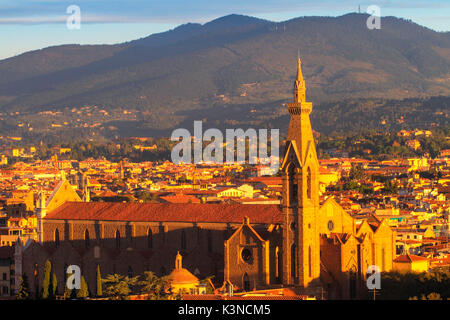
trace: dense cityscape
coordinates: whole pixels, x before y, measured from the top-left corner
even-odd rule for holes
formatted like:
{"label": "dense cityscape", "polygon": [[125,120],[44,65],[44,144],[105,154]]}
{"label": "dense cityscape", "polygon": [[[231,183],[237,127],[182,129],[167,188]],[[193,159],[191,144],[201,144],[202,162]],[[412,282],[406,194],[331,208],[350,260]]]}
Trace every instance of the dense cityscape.
{"label": "dense cityscape", "polygon": [[[394,4],[368,5],[367,10],[351,0],[351,7],[323,2],[320,16],[306,4],[301,15],[282,0],[277,5],[248,1],[247,15],[228,14],[235,4],[212,10],[194,1],[190,7],[160,3],[156,8],[117,1],[111,8],[112,16],[104,15],[101,0],[66,5],[65,1],[32,1],[36,12],[30,17],[26,6],[7,0],[0,8],[0,36],[22,24],[27,32],[0,50],[0,300],[11,301],[78,301],[118,305],[117,300],[171,300],[167,313],[185,317],[266,316],[281,317],[274,301],[337,300],[446,300],[450,300],[450,35],[446,18],[424,18],[413,3],[405,17]],[[66,30],[36,33],[36,29],[54,27],[64,21]],[[435,0],[429,8],[449,8],[440,0]],[[65,38],[66,31],[81,38]],[[180,13],[169,18],[166,12]]]}

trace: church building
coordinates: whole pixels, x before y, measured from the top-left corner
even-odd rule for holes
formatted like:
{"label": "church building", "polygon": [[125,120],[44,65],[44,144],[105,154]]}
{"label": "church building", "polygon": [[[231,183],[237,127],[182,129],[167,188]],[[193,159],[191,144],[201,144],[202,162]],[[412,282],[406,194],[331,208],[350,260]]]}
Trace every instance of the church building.
{"label": "church building", "polygon": [[[58,294],[63,294],[67,267],[78,264],[92,294],[95,294],[97,270],[99,266],[102,276],[114,273],[132,276],[151,270],[160,276],[169,274],[173,269],[173,259],[183,260],[183,267],[199,280],[211,276],[216,286],[232,285],[234,292],[286,287],[291,287],[304,293],[332,299],[356,299],[368,291],[365,285],[366,272],[369,266],[376,265],[383,271],[391,271],[395,254],[395,235],[385,220],[372,216],[363,221],[354,219],[332,198],[322,201],[319,197],[319,167],[309,115],[312,111],[312,103],[306,101],[306,89],[299,58],[293,93],[293,101],[287,104],[290,120],[284,157],[280,167],[283,184],[281,205],[141,203],[80,202],[69,190],[66,196],[53,197],[49,208],[45,199],[40,199],[37,209],[39,241],[17,242],[15,256],[17,284],[22,274],[27,274],[32,292],[39,292],[44,275],[45,260],[50,260],[58,282]],[[63,203],[54,204],[57,198],[64,199]],[[69,184],[61,182],[60,190]]]}

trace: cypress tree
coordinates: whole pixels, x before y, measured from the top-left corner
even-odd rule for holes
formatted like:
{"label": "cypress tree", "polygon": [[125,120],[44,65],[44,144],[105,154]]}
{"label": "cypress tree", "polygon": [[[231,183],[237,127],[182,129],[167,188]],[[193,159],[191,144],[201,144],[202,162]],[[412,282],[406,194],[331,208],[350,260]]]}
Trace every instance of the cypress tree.
{"label": "cypress tree", "polygon": [[52,274],[51,288],[52,298],[55,298],[57,293],[57,288],[58,284],[56,275],[57,274],[53,273]]}
{"label": "cypress tree", "polygon": [[24,273],[20,280],[21,280],[19,290],[16,297],[17,297],[18,300],[26,300],[30,299],[30,293],[29,289],[28,278],[26,274]]}
{"label": "cypress tree", "polygon": [[51,282],[51,263],[48,259],[45,264],[44,277],[43,281],[42,294],[42,298],[44,299],[48,299],[49,297],[50,288]]}
{"label": "cypress tree", "polygon": [[102,280],[100,271],[100,267],[98,264],[97,267],[97,297],[101,297],[103,295],[102,290]]}
{"label": "cypress tree", "polygon": [[87,284],[85,280],[84,276],[81,277],[80,289],[79,289],[77,294],[77,298],[85,298],[89,296],[89,293]]}

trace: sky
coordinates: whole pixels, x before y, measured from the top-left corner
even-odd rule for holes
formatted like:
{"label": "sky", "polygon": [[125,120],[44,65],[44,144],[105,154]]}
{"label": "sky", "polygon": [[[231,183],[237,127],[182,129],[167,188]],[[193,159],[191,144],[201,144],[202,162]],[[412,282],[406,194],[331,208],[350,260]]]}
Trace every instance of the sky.
{"label": "sky", "polygon": [[[0,59],[11,57],[27,51],[40,49],[50,46],[66,44],[114,44],[141,38],[154,33],[170,30],[181,24],[189,22],[203,23],[228,14],[243,14],[279,22],[302,16],[338,16],[352,12],[357,12],[359,5],[364,13],[370,5],[376,5],[380,7],[381,16],[394,16],[409,19],[419,24],[440,32],[450,31],[450,0],[289,0],[130,0],[0,0]],[[75,11],[68,9],[72,4],[80,9],[80,29],[75,29],[67,27],[67,19],[73,19]]]}

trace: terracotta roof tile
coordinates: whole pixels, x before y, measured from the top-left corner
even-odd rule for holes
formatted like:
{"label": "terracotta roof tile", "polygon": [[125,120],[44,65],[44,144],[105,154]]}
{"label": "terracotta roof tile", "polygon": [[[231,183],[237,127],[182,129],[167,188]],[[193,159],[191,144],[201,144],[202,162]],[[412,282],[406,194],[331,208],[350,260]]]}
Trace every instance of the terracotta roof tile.
{"label": "terracotta roof tile", "polygon": [[44,219],[92,220],[123,221],[147,221],[170,222],[212,222],[219,223],[223,222],[238,223],[242,223],[245,216],[249,217],[250,223],[277,224],[282,223],[282,212],[278,205],[256,205],[234,204],[196,204],[192,203],[184,204],[162,203],[129,203],[107,202],[68,202],[48,214]]}

